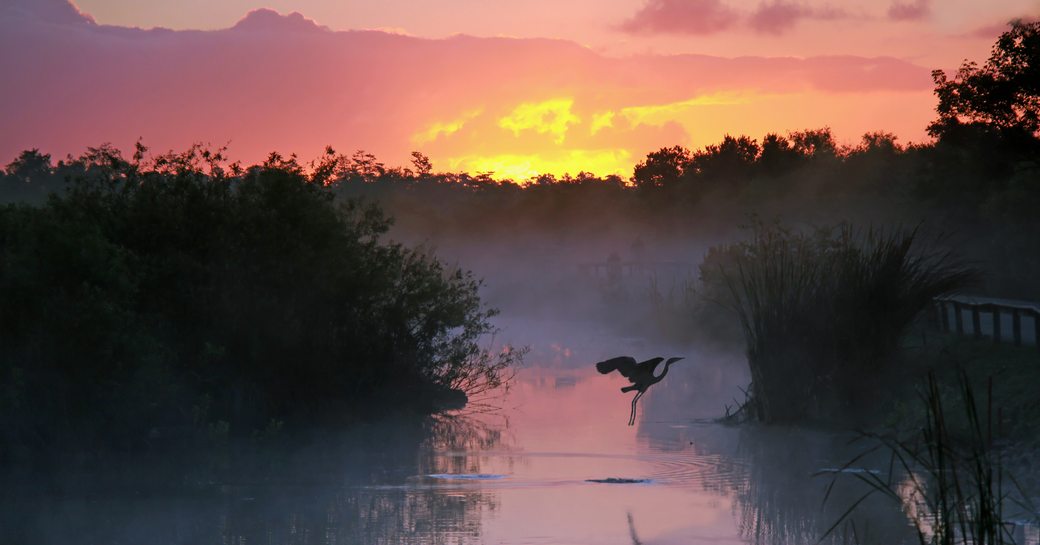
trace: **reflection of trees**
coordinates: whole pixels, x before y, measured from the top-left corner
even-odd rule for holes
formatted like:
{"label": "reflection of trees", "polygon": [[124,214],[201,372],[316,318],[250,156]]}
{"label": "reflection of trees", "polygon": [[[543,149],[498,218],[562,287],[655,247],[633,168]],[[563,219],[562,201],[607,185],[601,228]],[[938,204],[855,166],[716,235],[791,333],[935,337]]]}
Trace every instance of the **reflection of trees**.
{"label": "reflection of trees", "polygon": [[509,423],[506,419],[493,413],[487,414],[467,412],[466,413],[442,414],[432,416],[426,421],[427,436],[420,451],[419,470],[420,474],[461,474],[465,473],[474,474],[480,473],[480,460],[482,452],[502,448],[508,441],[503,440]]}
{"label": "reflection of trees", "polygon": [[[641,427],[640,432],[655,450],[679,452],[690,473],[688,480],[704,490],[732,498],[734,514],[741,536],[752,543],[774,545],[816,543],[865,491],[854,479],[840,479],[824,503],[831,474],[821,472],[840,468],[859,451],[857,445],[848,445],[844,437],[805,430],[754,427],[734,428],[717,425],[693,425],[684,428],[657,425]],[[890,502],[878,498],[860,504],[856,517],[837,529],[824,543],[898,544],[915,542],[916,537],[903,513]],[[888,458],[863,460],[856,469],[887,469]]]}
{"label": "reflection of trees", "polygon": [[[747,477],[736,496],[737,517],[742,534],[752,542],[773,544],[817,542],[863,494],[863,487],[849,479],[827,492],[830,474],[820,475],[821,471],[841,468],[850,457],[846,439],[811,431],[780,429],[746,429],[741,435],[739,455],[747,461]],[[916,538],[903,514],[889,503],[868,501],[860,506],[861,511],[836,530],[825,543],[912,543]],[[851,471],[878,469],[888,461],[866,459]]]}
{"label": "reflection of trees", "polygon": [[[673,373],[648,396],[638,435],[654,450],[687,467],[678,478],[734,500],[734,514],[743,537],[756,544],[815,543],[864,492],[853,478],[845,479],[833,489],[827,502],[823,501],[830,475],[813,476],[829,468],[840,468],[859,451],[858,446],[848,446],[844,437],[805,430],[765,427],[731,427],[691,422],[691,416],[720,417],[725,402],[733,403],[731,395],[746,381],[738,366],[722,360],[725,356],[719,355],[708,362],[696,362],[684,369],[673,365]],[[904,515],[892,505],[879,499],[863,504],[854,520],[856,537],[860,543],[898,543],[915,538]],[[832,541],[840,543],[847,533],[851,542],[852,522],[836,530]],[[864,460],[861,468],[886,470],[888,461]]]}
{"label": "reflection of trees", "polygon": [[[322,488],[317,495],[310,495],[310,487],[298,496],[285,489],[281,489],[264,505],[258,500],[229,511],[224,535],[225,542],[255,542],[340,544],[345,543],[387,544],[480,542],[482,514],[497,507],[497,496],[475,483],[444,482],[422,477],[434,473],[480,473],[480,452],[498,447],[502,439],[502,430],[486,419],[457,415],[436,415],[424,420],[411,446],[411,463],[403,466],[371,460],[365,475],[355,476],[354,482],[376,483],[369,486],[357,486],[352,482],[343,487]],[[385,452],[376,445],[368,445],[363,451],[377,454]],[[392,460],[396,454],[388,452],[384,459]]]}
{"label": "reflection of trees", "polygon": [[230,505],[221,518],[220,536],[225,543],[350,544],[468,543],[472,540],[479,541],[482,512],[494,508],[491,495],[478,490],[457,494],[452,491],[431,487],[347,488],[339,490],[328,489],[315,496],[258,498],[253,502],[240,502]]}
{"label": "reflection of trees", "polygon": [[204,461],[188,452],[167,455],[161,466],[154,461],[125,463],[119,471],[86,478],[74,488],[67,484],[56,494],[46,494],[40,485],[16,502],[7,494],[0,494],[0,529],[6,539],[22,543],[142,543],[165,544],[221,543],[233,545],[272,543],[283,545],[479,543],[483,515],[497,508],[497,496],[477,483],[437,481],[421,477],[429,473],[480,472],[480,451],[499,448],[504,432],[494,420],[472,416],[419,418],[388,419],[378,424],[362,425],[348,433],[321,431],[302,436],[280,437],[276,441],[231,445],[227,457],[233,462],[221,469],[198,471]]}

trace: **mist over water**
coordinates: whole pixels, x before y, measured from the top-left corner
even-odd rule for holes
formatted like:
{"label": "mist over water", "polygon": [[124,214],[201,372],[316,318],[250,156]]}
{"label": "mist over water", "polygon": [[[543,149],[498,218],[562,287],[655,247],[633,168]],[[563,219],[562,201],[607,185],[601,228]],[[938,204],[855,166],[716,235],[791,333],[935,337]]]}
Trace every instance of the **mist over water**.
{"label": "mist over water", "polygon": [[[232,442],[213,453],[161,453],[109,463],[89,472],[42,465],[34,473],[9,476],[3,497],[2,533],[18,543],[68,544],[309,543],[813,543],[826,520],[817,520],[822,482],[811,478],[812,472],[842,463],[838,440],[813,433],[729,428],[713,422],[749,381],[739,351],[663,340],[646,334],[651,328],[633,326],[650,314],[640,289],[649,277],[642,273],[612,279],[579,270],[579,264],[603,261],[613,252],[629,263],[631,247],[614,249],[607,239],[570,247],[532,244],[528,249],[440,245],[437,254],[472,265],[486,279],[486,297],[502,310],[496,342],[530,347],[525,366],[507,388],[473,399],[465,410],[423,418],[385,418],[351,430],[318,430],[241,444]],[[636,427],[626,426],[631,399],[617,390],[628,383],[619,375],[599,375],[592,363],[619,354],[638,358],[685,356],[641,401]],[[645,262],[680,261],[693,255],[661,252]],[[910,530],[895,511],[897,529]]]}
{"label": "mist over water", "polygon": [[[420,423],[389,420],[354,430],[288,437],[259,448],[229,448],[223,471],[171,465],[149,468],[146,460],[131,460],[95,475],[42,475],[5,490],[4,533],[26,543],[658,543],[812,543],[818,526],[820,481],[809,476],[818,469],[842,463],[840,454],[829,449],[841,441],[812,433],[768,431],[724,427],[710,421],[744,381],[740,367],[724,355],[676,347],[659,347],[639,338],[620,339],[574,323],[520,320],[504,322],[516,340],[532,343],[531,359],[506,392],[498,392],[459,412],[432,417]],[[627,427],[628,397],[619,393],[623,378],[599,375],[588,363],[601,354],[652,354],[665,352],[687,355],[644,399],[636,426]],[[557,343],[557,334],[578,339],[572,346]]]}

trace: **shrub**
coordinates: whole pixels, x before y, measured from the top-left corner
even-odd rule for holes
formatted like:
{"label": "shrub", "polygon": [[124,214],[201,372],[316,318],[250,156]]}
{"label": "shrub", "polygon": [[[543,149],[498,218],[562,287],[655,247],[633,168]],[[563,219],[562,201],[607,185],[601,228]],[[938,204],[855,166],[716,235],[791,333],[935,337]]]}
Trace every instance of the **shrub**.
{"label": "shrub", "polygon": [[273,155],[266,163],[247,169],[222,166],[219,154],[195,148],[183,154],[164,156],[147,165],[127,162],[111,149],[81,160],[83,174],[39,208],[11,205],[0,209],[0,366],[0,400],[10,440],[45,445],[64,435],[134,443],[156,428],[200,424],[192,407],[205,406],[207,422],[228,421],[233,430],[246,431],[287,415],[310,412],[361,414],[365,403],[394,392],[400,404],[422,402],[453,388],[495,386],[519,353],[488,354],[478,343],[495,329],[478,295],[479,282],[470,273],[444,265],[431,255],[381,240],[391,223],[378,208],[355,200],[338,201],[295,162]]}

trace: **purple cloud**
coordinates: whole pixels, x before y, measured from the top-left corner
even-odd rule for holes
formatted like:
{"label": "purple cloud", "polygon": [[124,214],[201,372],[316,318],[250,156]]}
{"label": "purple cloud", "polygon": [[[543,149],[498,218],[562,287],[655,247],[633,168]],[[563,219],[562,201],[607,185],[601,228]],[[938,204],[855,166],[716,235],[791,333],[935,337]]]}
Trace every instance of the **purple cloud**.
{"label": "purple cloud", "polygon": [[777,0],[770,3],[763,3],[749,18],[749,24],[756,32],[771,34],[781,34],[791,29],[800,21],[804,19],[823,20],[832,20],[848,17],[845,12],[831,8],[813,8],[799,4]]}
{"label": "purple cloud", "polygon": [[727,29],[739,20],[739,14],[720,0],[648,0],[644,6],[631,18],[621,24],[621,29],[631,33],[668,33],[701,35],[714,33]]}
{"label": "purple cloud", "polygon": [[96,24],[93,18],[83,13],[70,0],[6,0],[0,4],[0,16],[9,17],[31,18],[41,22],[61,24]]}
{"label": "purple cloud", "polygon": [[897,2],[892,4],[887,13],[888,19],[898,21],[919,20],[926,17],[930,14],[931,0],[914,0],[910,2]]}
{"label": "purple cloud", "polygon": [[329,29],[318,24],[314,21],[306,18],[296,11],[287,15],[282,15],[275,11],[267,8],[262,8],[251,11],[234,26],[234,30],[256,31],[263,32],[303,32],[324,31]]}
{"label": "purple cloud", "polygon": [[1027,23],[1036,22],[1040,19],[1032,17],[1024,17],[1001,23],[989,24],[978,27],[962,35],[964,37],[970,38],[992,40],[999,36],[1010,29],[1010,25],[1015,21],[1021,21]]}
{"label": "purple cloud", "polygon": [[740,24],[745,24],[757,33],[780,34],[789,30],[802,20],[831,20],[849,17],[846,12],[835,8],[817,8],[786,0],[774,0],[760,4],[758,8],[749,14],[740,12],[719,0],[648,0],[638,12],[619,26],[626,32],[643,34],[656,33],[702,35],[716,33]]}

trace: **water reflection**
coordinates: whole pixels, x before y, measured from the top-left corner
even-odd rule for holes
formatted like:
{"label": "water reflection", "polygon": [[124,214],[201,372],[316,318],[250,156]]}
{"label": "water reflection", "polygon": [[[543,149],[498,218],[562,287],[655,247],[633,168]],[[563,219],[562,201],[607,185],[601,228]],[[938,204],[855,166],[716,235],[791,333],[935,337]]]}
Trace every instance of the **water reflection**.
{"label": "water reflection", "polygon": [[[859,451],[850,445],[847,437],[803,430],[747,429],[741,433],[740,455],[747,459],[748,476],[736,496],[740,508],[740,532],[753,543],[790,544],[814,543],[831,531],[829,543],[917,543],[917,538],[904,514],[893,502],[879,496],[873,497],[860,504],[854,516],[838,527],[834,527],[848,509],[870,490],[856,479],[841,479],[824,502],[826,486],[833,480],[826,470],[841,467]],[[859,462],[868,471],[883,467],[887,460],[865,459]]]}
{"label": "water reflection", "polygon": [[[471,410],[428,418],[388,420],[346,432],[316,432],[265,443],[230,445],[218,456],[187,452],[149,460],[123,460],[89,472],[54,471],[5,478],[0,496],[2,542],[56,544],[424,544],[517,543],[646,544],[711,543],[814,544],[863,491],[855,486],[835,487],[827,504],[822,501],[828,478],[812,477],[822,470],[841,467],[859,447],[847,445],[847,437],[802,430],[721,426],[711,421],[746,382],[740,367],[720,356],[687,351],[691,365],[677,367],[645,396],[635,429],[622,423],[630,408],[616,391],[626,383],[622,377],[599,375],[589,363],[602,359],[593,344],[552,349],[560,360],[522,370],[508,394],[493,401],[498,410]],[[854,526],[838,528],[829,542],[916,543],[905,515],[894,505],[879,500],[862,508]],[[862,470],[884,469],[882,460],[864,459]]]}
{"label": "water reflection", "polygon": [[227,465],[201,458],[190,452],[152,460],[123,460],[83,473],[54,475],[54,486],[39,486],[26,475],[5,477],[0,533],[2,543],[95,544],[239,544],[264,543],[293,544],[405,543],[410,544],[461,543],[480,541],[482,519],[497,508],[497,497],[478,488],[425,485],[421,474],[479,469],[479,461],[464,454],[445,456],[431,454],[446,448],[460,454],[499,447],[502,431],[463,417],[438,417],[420,421],[398,420],[384,422],[338,436],[323,434],[286,438],[287,444],[231,445],[218,458],[231,462]]}

